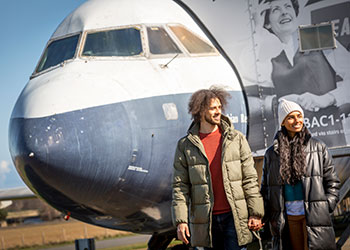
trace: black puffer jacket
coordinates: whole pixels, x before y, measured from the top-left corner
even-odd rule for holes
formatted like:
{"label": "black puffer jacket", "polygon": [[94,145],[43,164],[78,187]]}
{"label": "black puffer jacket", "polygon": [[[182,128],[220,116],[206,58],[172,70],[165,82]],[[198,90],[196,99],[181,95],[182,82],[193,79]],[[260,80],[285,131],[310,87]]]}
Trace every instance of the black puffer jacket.
{"label": "black puffer jacket", "polygon": [[[308,136],[305,141],[306,145],[305,149],[307,169],[305,176],[302,177],[303,190],[305,199],[304,201],[308,240],[308,246],[310,250],[336,249],[334,232],[331,219],[331,214],[335,208],[338,200],[340,182],[337,176],[331,157],[325,144],[317,139]],[[269,221],[271,233],[273,237],[273,249],[290,249],[289,232],[286,217],[284,202],[284,186],[280,184],[279,177],[279,163],[278,140],[275,139],[274,144],[265,152],[263,176],[261,191],[264,199],[265,211],[265,215],[264,220]]]}

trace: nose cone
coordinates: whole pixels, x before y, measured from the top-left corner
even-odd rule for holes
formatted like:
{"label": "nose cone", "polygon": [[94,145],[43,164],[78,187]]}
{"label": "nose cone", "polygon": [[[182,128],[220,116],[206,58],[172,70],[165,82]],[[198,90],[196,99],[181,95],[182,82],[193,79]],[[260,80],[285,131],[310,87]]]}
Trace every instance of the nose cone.
{"label": "nose cone", "polygon": [[72,211],[74,204],[84,204],[85,207],[98,202],[102,193],[105,199],[113,195],[113,190],[129,164],[132,157],[130,122],[122,104],[107,105],[38,118],[11,118],[9,134],[10,151],[18,172],[29,187],[52,205],[62,211]]}

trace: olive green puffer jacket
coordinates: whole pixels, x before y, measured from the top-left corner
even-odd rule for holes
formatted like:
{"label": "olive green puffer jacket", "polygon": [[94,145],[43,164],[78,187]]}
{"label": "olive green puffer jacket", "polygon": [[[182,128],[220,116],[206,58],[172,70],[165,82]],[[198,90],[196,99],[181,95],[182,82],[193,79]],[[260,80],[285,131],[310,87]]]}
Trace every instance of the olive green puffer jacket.
{"label": "olive green puffer jacket", "polygon": [[[191,236],[191,245],[199,247],[212,247],[211,224],[214,199],[208,162],[204,148],[199,137],[199,123],[193,123],[188,131],[188,135],[179,140],[176,151],[174,163],[172,212],[174,226],[176,226],[180,223],[188,223],[190,228]],[[221,126],[223,139],[222,148],[222,170],[225,192],[232,211],[239,244],[244,245],[252,241],[252,235],[248,228],[248,220],[249,216],[257,216],[262,218],[264,213],[263,206],[263,201],[259,191],[257,177],[257,173],[254,167],[254,163],[249,146],[246,139],[242,133],[234,129],[229,119],[222,115],[221,122]]]}

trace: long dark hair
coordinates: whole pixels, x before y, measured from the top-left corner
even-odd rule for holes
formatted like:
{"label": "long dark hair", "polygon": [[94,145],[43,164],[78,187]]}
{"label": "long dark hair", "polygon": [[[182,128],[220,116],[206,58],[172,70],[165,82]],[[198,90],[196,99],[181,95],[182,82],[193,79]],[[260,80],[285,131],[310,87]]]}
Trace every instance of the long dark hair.
{"label": "long dark hair", "polygon": [[301,178],[306,172],[306,155],[304,150],[307,142],[311,136],[306,127],[304,126],[301,132],[296,133],[294,138],[290,140],[287,130],[283,125],[277,136],[279,144],[280,164],[280,180],[283,185],[287,183],[293,185],[298,181],[302,179]]}

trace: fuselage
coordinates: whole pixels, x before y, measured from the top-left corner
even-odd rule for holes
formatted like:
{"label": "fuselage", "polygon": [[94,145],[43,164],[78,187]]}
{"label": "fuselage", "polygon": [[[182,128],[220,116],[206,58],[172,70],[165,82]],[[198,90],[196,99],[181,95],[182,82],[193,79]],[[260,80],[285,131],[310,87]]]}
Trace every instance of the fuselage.
{"label": "fuselage", "polygon": [[[50,40],[30,80],[20,95],[12,114],[10,128],[10,150],[17,169],[25,183],[40,197],[59,210],[85,222],[106,227],[144,233],[161,232],[172,229],[170,209],[171,191],[172,161],[178,139],[184,136],[191,122],[187,109],[187,105],[190,94],[199,89],[216,84],[227,86],[232,96],[226,112],[232,119],[237,129],[246,132],[246,106],[237,76],[226,61],[216,50],[186,13],[172,1],[154,1],[153,5],[146,1],[99,1],[86,2],[63,21]],[[112,50],[106,45],[106,50],[102,51],[93,44],[102,43],[116,35],[117,42],[123,39],[140,39],[132,49],[122,43]],[[204,51],[196,50],[196,43],[201,43]],[[55,54],[55,49],[67,57],[63,59]],[[62,49],[72,50],[69,57]],[[165,46],[158,50],[159,45]],[[178,37],[175,32],[181,32]]]}

